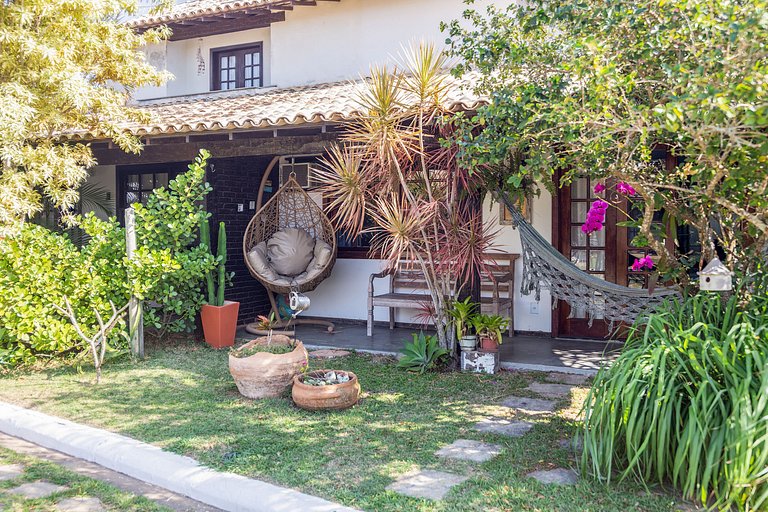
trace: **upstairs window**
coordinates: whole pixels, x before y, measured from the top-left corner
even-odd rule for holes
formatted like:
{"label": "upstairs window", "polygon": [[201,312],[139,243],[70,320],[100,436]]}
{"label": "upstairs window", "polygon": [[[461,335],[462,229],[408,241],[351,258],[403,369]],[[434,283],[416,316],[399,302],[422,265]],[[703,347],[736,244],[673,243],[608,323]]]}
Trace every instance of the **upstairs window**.
{"label": "upstairs window", "polygon": [[212,75],[212,90],[227,90],[250,87],[263,87],[263,47],[262,43],[250,44],[252,45],[221,48],[212,51],[213,70]]}

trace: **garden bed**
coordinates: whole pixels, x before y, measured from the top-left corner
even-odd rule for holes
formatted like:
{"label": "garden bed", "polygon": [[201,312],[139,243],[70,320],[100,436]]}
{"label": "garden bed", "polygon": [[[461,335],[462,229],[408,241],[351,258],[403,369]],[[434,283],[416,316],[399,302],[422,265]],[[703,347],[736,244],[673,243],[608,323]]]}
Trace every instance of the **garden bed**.
{"label": "garden bed", "polygon": [[[492,377],[456,373],[415,375],[397,369],[392,360],[370,356],[354,355],[333,361],[333,366],[354,372],[359,377],[363,392],[360,403],[347,411],[329,413],[305,412],[293,406],[290,397],[252,401],[240,396],[227,371],[227,354],[192,344],[151,350],[147,361],[135,364],[126,361],[113,363],[104,368],[102,385],[92,386],[91,375],[64,368],[12,374],[0,378],[0,399],[115,431],[197,459],[213,468],[269,481],[368,511],[564,510],[581,511],[674,511],[675,501],[670,495],[650,493],[635,485],[605,487],[585,480],[572,487],[545,486],[525,477],[530,471],[575,465],[572,454],[559,441],[573,436],[579,403],[586,394],[586,388],[577,388],[570,399],[561,400],[556,415],[526,417],[536,426],[522,438],[510,438],[475,431],[472,427],[484,415],[498,412],[498,403],[508,395],[535,396],[525,389],[533,380],[546,381],[546,374],[503,372]],[[385,490],[396,478],[419,467],[468,475],[472,478],[454,488],[442,502],[411,498]],[[470,439],[502,445],[502,454],[482,464],[437,458],[435,452],[459,439]]]}

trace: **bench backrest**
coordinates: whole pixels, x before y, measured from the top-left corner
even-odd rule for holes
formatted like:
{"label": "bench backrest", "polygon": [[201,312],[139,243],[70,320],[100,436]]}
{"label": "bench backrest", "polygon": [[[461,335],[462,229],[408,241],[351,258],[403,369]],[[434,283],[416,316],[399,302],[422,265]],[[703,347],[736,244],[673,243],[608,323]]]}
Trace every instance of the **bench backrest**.
{"label": "bench backrest", "polygon": [[[481,291],[493,291],[495,282],[496,282],[514,270],[514,262],[519,256],[518,254],[508,253],[494,253],[484,253],[484,261],[488,273],[482,271],[480,276],[481,284]],[[391,290],[401,289],[422,290],[427,289],[423,273],[418,263],[413,260],[400,260],[397,270],[390,275],[390,282]]]}

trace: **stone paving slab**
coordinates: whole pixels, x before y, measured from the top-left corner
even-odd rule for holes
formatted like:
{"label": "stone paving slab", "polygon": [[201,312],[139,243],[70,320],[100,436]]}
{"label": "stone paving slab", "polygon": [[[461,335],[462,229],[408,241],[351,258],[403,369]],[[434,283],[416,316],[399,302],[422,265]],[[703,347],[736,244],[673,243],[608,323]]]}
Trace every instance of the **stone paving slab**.
{"label": "stone paving slab", "polygon": [[55,493],[61,492],[69,490],[67,487],[61,486],[49,482],[37,481],[23,484],[7,491],[8,493],[23,496],[28,499],[32,499],[45,498]]}
{"label": "stone paving slab", "polygon": [[0,465],[0,481],[4,481],[13,479],[18,477],[22,475],[24,471],[24,467],[19,464],[12,464],[8,465]]}
{"label": "stone paving slab", "polygon": [[484,462],[489,460],[501,453],[502,449],[500,445],[481,442],[473,440],[459,439],[453,443],[442,448],[434,454],[440,457],[477,462]]}
{"label": "stone paving slab", "polygon": [[570,397],[570,393],[573,387],[572,385],[534,382],[525,389],[536,393],[547,398],[557,399]]}
{"label": "stone paving slab", "polygon": [[572,470],[560,468],[557,468],[552,470],[545,470],[537,471],[527,474],[527,477],[535,479],[541,483],[555,485],[575,485],[579,480],[578,474]]}
{"label": "stone paving slab", "polygon": [[309,358],[325,359],[329,359],[349,356],[351,353],[350,351],[333,349],[322,349],[309,352]]}
{"label": "stone paving slab", "polygon": [[94,497],[89,498],[83,497],[78,497],[74,498],[70,498],[59,501],[56,505],[56,510],[60,512],[104,512],[106,509],[100,500]]}
{"label": "stone paving slab", "polygon": [[552,372],[547,376],[547,380],[553,382],[564,384],[580,386],[585,384],[589,377],[588,375],[574,374],[562,373],[556,372]]}
{"label": "stone paving slab", "polygon": [[569,450],[575,452],[581,452],[583,448],[583,444],[581,438],[577,438],[573,439],[562,439],[558,441],[558,447]]}
{"label": "stone paving slab", "polygon": [[555,402],[551,400],[512,396],[508,396],[501,404],[502,406],[512,408],[528,414],[544,414],[554,412],[555,408]]}
{"label": "stone paving slab", "polygon": [[479,422],[474,426],[475,430],[482,432],[489,433],[511,437],[521,437],[533,427],[533,423],[496,417],[489,417]]}
{"label": "stone paving slab", "polygon": [[432,470],[421,470],[401,476],[385,489],[411,497],[435,500],[442,500],[451,488],[467,480],[469,477],[450,473]]}

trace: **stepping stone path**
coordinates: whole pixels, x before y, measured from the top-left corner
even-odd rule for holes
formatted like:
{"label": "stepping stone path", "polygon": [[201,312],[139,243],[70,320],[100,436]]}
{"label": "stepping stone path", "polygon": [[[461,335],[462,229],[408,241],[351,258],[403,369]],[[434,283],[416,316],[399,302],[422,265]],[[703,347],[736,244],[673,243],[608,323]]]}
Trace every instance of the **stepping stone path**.
{"label": "stepping stone path", "polygon": [[574,439],[562,439],[558,441],[558,447],[576,452],[581,452],[583,448],[583,444],[580,438]]}
{"label": "stepping stone path", "polygon": [[570,397],[570,393],[573,387],[572,385],[544,383],[534,382],[527,387],[526,389],[547,398],[557,399]]}
{"label": "stepping stone path", "polygon": [[477,462],[484,462],[489,460],[501,453],[502,449],[501,445],[491,444],[472,440],[460,439],[453,443],[442,448],[434,454],[440,457]]}
{"label": "stepping stone path", "polygon": [[28,499],[45,498],[55,493],[70,490],[66,487],[57,485],[47,482],[33,482],[24,484],[7,491],[8,493],[23,496]]}
{"label": "stepping stone path", "polygon": [[19,464],[13,464],[9,465],[0,465],[0,481],[4,481],[13,479],[18,477],[22,475],[24,471],[24,467]]}
{"label": "stepping stone path", "polygon": [[537,399],[533,398],[510,396],[505,399],[501,404],[503,406],[518,410],[527,414],[544,414],[554,412],[555,408],[555,402],[550,400]]}
{"label": "stepping stone path", "polygon": [[352,353],[350,351],[331,349],[319,349],[321,350],[316,350],[309,353],[309,358],[324,359],[329,359],[348,356]]}
{"label": "stepping stone path", "polygon": [[465,481],[470,477],[432,470],[421,470],[416,472],[404,475],[386,488],[388,490],[411,497],[435,500],[442,500],[451,488]]}
{"label": "stepping stone path", "polygon": [[479,422],[474,426],[475,430],[482,432],[489,433],[511,437],[521,437],[533,427],[533,423],[496,417],[489,417]]}
{"label": "stepping stone path", "polygon": [[537,471],[527,474],[526,476],[545,484],[564,485],[575,485],[579,480],[577,473],[571,470],[561,468],[557,468],[552,470],[545,470]]}
{"label": "stepping stone path", "polygon": [[56,505],[56,510],[60,512],[103,512],[107,510],[98,498],[90,498],[79,497],[75,498],[70,498],[59,501]]}
{"label": "stepping stone path", "polygon": [[553,382],[564,384],[579,386],[584,385],[590,376],[578,374],[571,374],[554,372],[547,375],[547,380]]}

